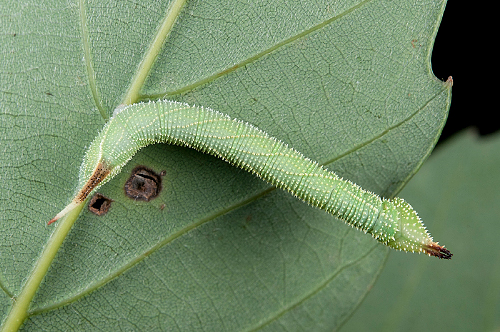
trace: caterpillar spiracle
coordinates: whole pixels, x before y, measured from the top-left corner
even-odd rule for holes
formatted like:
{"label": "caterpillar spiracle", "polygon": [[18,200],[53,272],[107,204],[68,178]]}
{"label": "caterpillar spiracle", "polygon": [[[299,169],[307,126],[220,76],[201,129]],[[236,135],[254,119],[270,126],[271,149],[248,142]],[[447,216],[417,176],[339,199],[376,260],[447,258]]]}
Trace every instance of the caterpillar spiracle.
{"label": "caterpillar spiracle", "polygon": [[275,186],[288,191],[300,199],[331,214],[363,232],[371,234],[378,241],[394,249],[412,252],[419,252],[445,259],[450,259],[452,255],[450,251],[434,242],[418,215],[409,204],[400,198],[386,199],[365,190],[350,181],[344,180],[280,141],[250,124],[235,119],[211,109],[167,100],[145,103],[140,103],[117,109],[110,120],[94,140],[86,153],[80,169],[77,193],[71,202],[48,223],[54,222],[79,205],[84,203],[87,197],[99,187],[113,178],[138,150],[148,145],[160,142],[188,147],[216,156],[238,167],[253,173]]}

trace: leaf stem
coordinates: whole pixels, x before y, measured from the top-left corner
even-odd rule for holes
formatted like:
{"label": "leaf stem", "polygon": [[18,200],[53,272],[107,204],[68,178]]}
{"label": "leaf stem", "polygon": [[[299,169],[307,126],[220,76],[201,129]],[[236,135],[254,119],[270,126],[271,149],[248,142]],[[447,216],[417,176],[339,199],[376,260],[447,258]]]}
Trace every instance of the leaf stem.
{"label": "leaf stem", "polygon": [[38,259],[25,284],[21,292],[18,297],[14,299],[13,305],[1,329],[2,332],[12,332],[17,331],[28,317],[28,312],[29,306],[33,298],[48,270],[56,254],[80,213],[83,207],[85,202],[82,202],[73,210],[60,220],[56,228],[49,239],[42,253]]}
{"label": "leaf stem", "polygon": [[137,102],[140,96],[140,91],[161,49],[175,22],[179,15],[180,11],[187,0],[174,0],[171,4],[161,26],[155,36],[143,58],[136,73],[133,78],[122,104],[126,105],[130,105]]}

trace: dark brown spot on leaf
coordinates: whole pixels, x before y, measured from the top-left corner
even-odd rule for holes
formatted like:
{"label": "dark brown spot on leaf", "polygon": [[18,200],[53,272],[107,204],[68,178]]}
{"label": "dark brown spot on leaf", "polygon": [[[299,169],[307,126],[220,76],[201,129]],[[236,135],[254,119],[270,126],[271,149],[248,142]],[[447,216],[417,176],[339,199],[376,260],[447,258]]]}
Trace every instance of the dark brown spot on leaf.
{"label": "dark brown spot on leaf", "polygon": [[161,183],[161,176],[152,170],[144,166],[138,166],[133,169],[131,174],[129,178],[126,182],[124,187],[125,193],[127,196],[135,200],[149,201],[157,197],[160,192],[162,188]]}
{"label": "dark brown spot on leaf", "polygon": [[91,212],[96,215],[100,216],[105,214],[108,212],[111,205],[112,200],[99,193],[96,193],[91,199],[91,200],[88,207],[90,212]]}

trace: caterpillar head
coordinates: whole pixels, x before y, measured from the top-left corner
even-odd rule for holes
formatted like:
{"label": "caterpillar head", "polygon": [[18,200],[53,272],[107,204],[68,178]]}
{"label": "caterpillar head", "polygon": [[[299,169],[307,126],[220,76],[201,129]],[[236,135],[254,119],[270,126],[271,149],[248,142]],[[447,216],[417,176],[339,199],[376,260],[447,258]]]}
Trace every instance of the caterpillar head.
{"label": "caterpillar head", "polygon": [[389,240],[387,245],[395,249],[413,252],[422,252],[430,256],[434,256],[445,259],[451,259],[452,255],[451,252],[444,247],[433,241],[433,239],[430,235],[415,211],[407,202],[400,198],[395,198],[391,200],[396,217],[398,228],[394,235],[394,239]]}

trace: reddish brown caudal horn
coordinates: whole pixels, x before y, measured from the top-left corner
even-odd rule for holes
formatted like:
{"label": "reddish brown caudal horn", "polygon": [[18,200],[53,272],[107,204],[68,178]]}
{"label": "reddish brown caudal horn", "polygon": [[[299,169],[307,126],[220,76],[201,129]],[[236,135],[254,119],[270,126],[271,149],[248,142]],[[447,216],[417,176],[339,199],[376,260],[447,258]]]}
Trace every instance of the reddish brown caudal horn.
{"label": "reddish brown caudal horn", "polygon": [[422,248],[423,251],[430,256],[434,256],[443,259],[450,259],[453,255],[449,250],[442,246],[441,246],[434,242],[430,243],[432,244],[424,245]]}
{"label": "reddish brown caudal horn", "polygon": [[98,164],[89,179],[76,195],[70,204],[69,204],[60,212],[53,218],[48,222],[48,226],[63,216],[80,204],[83,203],[90,193],[110,174],[111,170],[105,163],[101,161]]}

